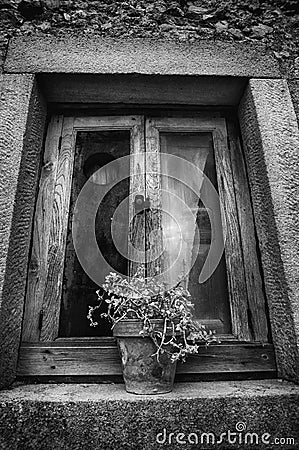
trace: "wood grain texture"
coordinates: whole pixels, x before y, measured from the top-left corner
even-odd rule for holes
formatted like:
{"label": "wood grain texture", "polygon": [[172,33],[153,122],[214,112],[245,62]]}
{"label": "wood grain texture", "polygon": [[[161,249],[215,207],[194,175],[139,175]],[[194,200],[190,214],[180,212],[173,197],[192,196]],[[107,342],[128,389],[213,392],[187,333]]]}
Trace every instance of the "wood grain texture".
{"label": "wood grain texture", "polygon": [[250,331],[248,320],[246,282],[239,223],[231,161],[228,149],[227,134],[224,120],[222,126],[217,128],[213,133],[214,149],[219,193],[221,209],[222,223],[226,235],[225,250],[225,255],[227,270],[228,288],[229,290],[232,322],[232,332],[239,340],[251,340],[253,336]]}
{"label": "wood grain texture", "polygon": [[58,334],[60,307],[62,288],[67,228],[68,224],[70,197],[72,181],[74,154],[74,119],[66,117],[63,124],[61,146],[57,168],[54,196],[52,218],[51,217],[48,251],[48,262],[47,275],[45,283],[45,291],[43,301],[43,318],[40,336],[41,341],[50,341],[56,338]]}
{"label": "wood grain texture", "polygon": [[98,116],[80,117],[74,118],[74,129],[84,131],[93,130],[97,131],[98,130],[114,130],[131,129],[137,126],[141,126],[142,120],[143,120],[141,116],[124,116],[106,116],[102,117]]}
{"label": "wood grain texture", "polygon": [[[21,348],[18,369],[18,376],[37,376],[78,375],[121,375],[122,371],[119,353],[115,343],[91,343],[73,340],[70,345],[60,344],[58,342],[46,343],[42,346],[33,344],[23,344]],[[187,363],[179,363],[177,373],[184,373],[189,374],[193,373],[258,372],[275,372],[275,366],[273,346],[269,344],[263,345],[246,344],[223,344],[200,347],[198,355],[188,358]]]}
{"label": "wood grain texture", "polygon": [[129,270],[129,276],[133,276],[140,265],[145,263],[145,215],[143,213],[136,215],[135,212],[134,202],[136,195],[143,195],[145,199],[145,158],[144,154],[145,150],[144,135],[144,118],[139,116],[137,122],[131,129],[131,146],[130,153],[131,157],[130,162],[130,186],[129,191],[130,195],[129,204],[129,225],[128,248]]}
{"label": "wood grain texture", "polygon": [[48,266],[48,251],[50,235],[50,226],[53,210],[55,184],[58,160],[59,156],[59,142],[61,135],[63,120],[63,116],[53,116],[49,124],[44,153],[42,170],[40,179],[38,196],[34,221],[34,226],[31,257],[30,256],[27,284],[27,290],[24,315],[22,341],[38,341],[40,336],[39,321],[40,312],[43,307],[43,300],[45,289]]}
{"label": "wood grain texture", "polygon": [[266,302],[261,277],[259,261],[257,255],[257,245],[251,201],[247,177],[245,164],[240,143],[235,126],[232,122],[228,121],[228,130],[230,149],[232,168],[235,190],[236,200],[242,245],[243,261],[245,272],[245,277],[247,292],[247,306],[250,316],[250,320],[249,325],[253,340],[268,342],[268,327],[266,311]]}
{"label": "wood grain texture", "polygon": [[147,276],[155,276],[161,274],[163,270],[163,257],[162,214],[161,175],[159,130],[155,127],[155,122],[151,119],[147,119],[146,122],[145,132],[146,136],[146,160],[145,164],[146,170],[146,195],[149,199],[150,203],[150,210],[148,211],[146,235],[147,243]]}

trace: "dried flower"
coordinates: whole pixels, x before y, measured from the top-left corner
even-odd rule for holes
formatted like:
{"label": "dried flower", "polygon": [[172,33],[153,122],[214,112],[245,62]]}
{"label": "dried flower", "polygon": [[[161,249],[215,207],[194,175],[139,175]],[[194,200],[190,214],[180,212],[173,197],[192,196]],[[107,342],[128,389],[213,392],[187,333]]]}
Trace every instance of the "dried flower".
{"label": "dried flower", "polygon": [[[198,353],[198,343],[203,343],[207,345],[211,342],[219,340],[215,337],[215,332],[207,331],[204,326],[193,320],[193,313],[194,305],[190,300],[191,294],[179,284],[167,290],[165,284],[152,277],[144,278],[144,268],[141,266],[129,281],[120,275],[112,272],[106,276],[103,287],[106,292],[105,299],[103,293],[97,292],[100,304],[94,307],[89,306],[88,318],[92,327],[98,324],[93,321],[92,315],[94,311],[98,309],[104,300],[108,306],[108,312],[100,315],[112,322],[112,329],[120,320],[137,319],[143,322],[143,327],[140,334],[151,338],[158,349],[153,356],[157,356],[158,361],[161,354],[166,352],[170,354],[172,362],[179,359],[184,361],[187,355]],[[163,319],[163,331],[155,328],[154,319]]]}

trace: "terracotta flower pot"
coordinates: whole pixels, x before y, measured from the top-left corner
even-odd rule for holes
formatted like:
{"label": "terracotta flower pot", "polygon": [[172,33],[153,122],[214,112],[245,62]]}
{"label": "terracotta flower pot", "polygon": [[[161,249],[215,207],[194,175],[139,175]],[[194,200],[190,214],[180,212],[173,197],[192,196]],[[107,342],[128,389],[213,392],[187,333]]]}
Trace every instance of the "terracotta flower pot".
{"label": "terracotta flower pot", "polygon": [[[152,355],[156,352],[157,348],[150,337],[143,337],[139,334],[143,327],[142,321],[136,320],[124,320],[116,324],[113,330],[113,335],[116,337],[121,357],[124,381],[127,392],[138,394],[160,394],[172,391],[176,368],[176,362],[171,362],[170,356],[166,353],[161,355],[158,362],[157,357]],[[152,321],[157,329],[162,331],[163,327],[163,320],[156,319]]]}

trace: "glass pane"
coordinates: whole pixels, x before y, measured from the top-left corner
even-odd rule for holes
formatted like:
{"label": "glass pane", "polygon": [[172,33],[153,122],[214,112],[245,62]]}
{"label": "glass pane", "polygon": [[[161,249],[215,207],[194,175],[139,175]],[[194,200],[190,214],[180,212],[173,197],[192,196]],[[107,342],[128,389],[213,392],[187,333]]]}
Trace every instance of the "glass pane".
{"label": "glass pane", "polygon": [[[107,321],[100,318],[100,313],[105,311],[105,304],[93,315],[100,325],[93,328],[87,318],[88,306],[98,305],[96,291],[99,287],[88,276],[82,268],[78,260],[74,249],[71,231],[73,211],[78,196],[87,179],[93,177],[100,185],[109,185],[118,175],[115,170],[111,171],[107,165],[107,170],[101,171],[101,176],[94,174],[100,167],[104,167],[111,161],[130,154],[130,131],[96,131],[94,132],[79,132],[77,136],[73,179],[72,187],[70,213],[63,285],[63,290],[59,336],[64,337],[95,336],[107,336],[111,335],[110,325]],[[117,206],[129,195],[129,179],[124,179],[109,190],[103,199],[98,209],[95,220],[95,233],[99,249],[111,267],[121,273],[128,275],[128,260],[118,252],[114,245],[111,233],[111,219]],[[124,211],[123,226],[118,227],[118,232],[124,234],[123,240],[128,241],[126,232],[128,225],[124,222],[128,220],[128,211]],[[90,199],[91,203],[97,199]]]}
{"label": "glass pane", "polygon": [[[194,177],[187,164],[180,164],[180,172],[177,179],[166,175],[174,172],[170,165],[176,162],[166,158],[162,158],[162,218],[164,270],[171,268],[166,274],[165,280],[168,285],[175,285],[180,278],[185,274],[183,282],[191,294],[192,300],[195,305],[195,315],[197,319],[219,320],[220,330],[224,333],[230,332],[230,319],[225,260],[224,255],[213,275],[201,285],[198,280],[208,254],[212,237],[212,229],[208,212],[200,198],[204,190],[209,188],[206,182],[202,176]],[[187,160],[203,172],[209,179],[217,190],[217,181],[211,133],[176,132],[172,133],[160,133],[160,144],[161,152],[171,154]],[[217,211],[211,211],[211,216],[221,213]],[[188,180],[187,185],[180,180]]]}

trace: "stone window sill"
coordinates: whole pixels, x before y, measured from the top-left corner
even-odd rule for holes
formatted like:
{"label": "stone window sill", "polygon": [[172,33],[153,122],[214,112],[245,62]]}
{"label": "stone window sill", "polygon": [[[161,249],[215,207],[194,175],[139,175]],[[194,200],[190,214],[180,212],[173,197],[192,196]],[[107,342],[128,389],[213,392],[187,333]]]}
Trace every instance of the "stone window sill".
{"label": "stone window sill", "polygon": [[[271,443],[271,448],[298,448],[299,436],[298,418],[299,414],[299,386],[289,382],[278,380],[252,380],[250,381],[230,381],[187,383],[176,383],[173,392],[168,394],[144,396],[125,393],[124,384],[43,384],[15,385],[10,389],[0,392],[0,448],[69,448],[74,449],[91,448],[110,449],[127,448],[140,449],[177,448],[216,448],[216,444],[205,447],[196,447],[189,444],[180,444],[175,440],[178,433],[184,433],[185,437],[193,434],[212,433],[217,437],[229,430],[235,433],[237,426],[245,429],[242,433],[243,439],[246,432],[255,433],[260,437],[267,432],[272,438],[295,438],[295,444],[278,446]],[[249,448],[269,448],[260,442],[258,446],[248,445]],[[224,448],[248,448],[244,444]],[[165,443],[156,442],[158,432],[161,441],[166,437]]]}
{"label": "stone window sill", "polygon": [[198,382],[181,382],[175,383],[172,393],[153,395],[138,395],[127,393],[122,383],[107,383],[103,384],[89,383],[67,383],[31,384],[15,383],[8,389],[0,391],[0,402],[45,402],[49,403],[58,402],[85,402],[98,403],[102,401],[139,402],[156,402],[169,400],[169,401],[209,399],[242,398],[246,398],[279,395],[299,395],[299,386],[291,382],[277,379],[271,379],[267,380],[218,381]]}

